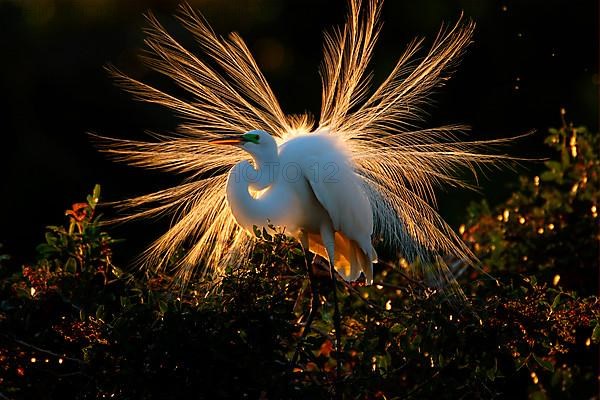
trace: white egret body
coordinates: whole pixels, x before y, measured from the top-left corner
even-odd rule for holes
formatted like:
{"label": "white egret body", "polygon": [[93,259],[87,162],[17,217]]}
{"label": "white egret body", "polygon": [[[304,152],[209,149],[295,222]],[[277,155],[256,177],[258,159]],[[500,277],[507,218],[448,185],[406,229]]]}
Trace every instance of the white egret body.
{"label": "white egret body", "polygon": [[253,166],[246,160],[234,165],[228,176],[226,190],[228,204],[237,223],[251,233],[254,226],[261,227],[271,224],[285,228],[287,233],[299,240],[305,249],[329,259],[343,278],[349,280],[356,280],[363,271],[368,283],[372,282],[372,262],[376,260],[376,254],[371,243],[371,236],[373,232],[373,213],[370,203],[359,178],[354,171],[348,154],[339,140],[328,132],[297,136],[278,146],[274,138],[264,131],[251,131],[237,139],[213,140],[213,143],[233,144],[239,146],[250,154],[253,160]]}

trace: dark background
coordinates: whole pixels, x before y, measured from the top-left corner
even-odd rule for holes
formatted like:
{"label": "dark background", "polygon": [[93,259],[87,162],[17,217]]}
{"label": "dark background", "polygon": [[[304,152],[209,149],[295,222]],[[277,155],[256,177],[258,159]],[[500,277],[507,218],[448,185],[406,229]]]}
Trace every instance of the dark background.
{"label": "dark background", "polygon": [[[143,42],[144,12],[151,9],[182,43],[191,48],[195,44],[171,16],[177,7],[177,1],[103,0],[0,0],[0,87],[3,102],[0,113],[0,163],[2,174],[0,185],[0,242],[17,263],[33,261],[35,245],[43,239],[43,226],[64,223],[63,212],[90,191],[95,183],[102,184],[104,200],[115,200],[175,184],[179,178],[113,164],[95,150],[85,132],[94,132],[109,136],[140,138],[144,130],[167,131],[178,123],[168,111],[146,104],[137,103],[114,86],[102,67],[110,62],[135,78],[157,83],[163,88],[170,88],[168,81],[145,68],[138,58]],[[598,5],[596,1],[528,1],[432,0],[422,1],[388,0],[384,7],[384,28],[373,62],[376,84],[390,71],[409,39],[424,34],[431,40],[443,21],[453,23],[463,11],[478,24],[475,41],[453,79],[437,94],[426,126],[447,123],[471,124],[473,138],[507,137],[535,129],[537,133],[505,149],[510,154],[540,159],[549,155],[542,142],[548,126],[560,126],[560,108],[566,108],[568,120],[598,130]],[[320,112],[320,82],[318,71],[321,55],[322,29],[343,22],[346,11],[345,1],[217,0],[189,1],[205,15],[219,34],[237,30],[246,40],[288,113]],[[461,222],[468,201],[486,197],[492,204],[505,198],[514,187],[517,173],[534,173],[541,163],[525,162],[514,171],[492,171],[480,180],[480,192],[449,191],[440,193],[441,212],[453,226]],[[166,222],[147,221],[115,228],[114,236],[127,238],[128,245],[120,245],[121,260],[127,260],[163,229]]]}

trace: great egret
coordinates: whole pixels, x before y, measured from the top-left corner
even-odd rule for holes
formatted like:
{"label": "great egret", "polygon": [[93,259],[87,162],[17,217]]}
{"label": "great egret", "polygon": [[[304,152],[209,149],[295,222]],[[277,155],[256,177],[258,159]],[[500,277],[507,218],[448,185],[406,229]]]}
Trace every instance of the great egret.
{"label": "great egret", "polygon": [[[187,101],[126,76],[114,68],[110,68],[119,83],[139,100],[167,106],[184,119],[175,135],[156,135],[157,141],[108,140],[104,149],[119,159],[138,166],[187,175],[181,185],[120,202],[119,206],[135,211],[119,220],[172,214],[175,220],[170,229],[150,246],[143,256],[146,265],[165,266],[180,247],[189,249],[174,267],[174,272],[184,283],[195,274],[217,280],[228,266],[242,264],[255,243],[248,231],[254,225],[264,225],[267,221],[284,226],[309,250],[326,256],[345,279],[356,279],[361,271],[372,281],[371,261],[376,260],[370,237],[375,235],[384,247],[401,253],[408,261],[419,259],[421,265],[432,265],[428,275],[441,283],[452,277],[438,255],[449,255],[474,265],[476,257],[437,213],[433,188],[442,184],[466,186],[455,174],[459,168],[500,161],[505,157],[481,153],[483,148],[503,141],[458,141],[457,134],[467,128],[458,124],[426,129],[416,127],[422,120],[421,106],[427,105],[429,93],[444,83],[471,40],[474,23],[460,22],[442,29],[429,49],[416,59],[424,40],[411,41],[389,76],[369,95],[370,75],[366,72],[379,31],[380,0],[349,0],[349,14],[346,24],[325,34],[324,61],[321,70],[323,86],[320,120],[316,126],[309,115],[286,116],[243,40],[234,32],[226,38],[217,35],[200,15],[188,6],[182,6],[178,18],[199,43],[204,59],[181,46],[151,14],[148,19],[146,60],[151,67],[169,77],[192,96]],[[325,182],[326,167],[336,169],[338,182]],[[298,173],[298,181],[284,180],[283,173]],[[270,162],[280,162],[279,169],[269,176]],[[245,174],[259,173],[257,181],[243,180]],[[213,146],[217,143],[229,143],[237,146]],[[247,152],[255,164],[250,168]]]}
{"label": "great egret", "polygon": [[[270,223],[285,228],[289,234],[300,240],[306,255],[310,251],[329,259],[335,309],[334,316],[337,346],[339,344],[340,326],[335,283],[334,268],[345,280],[356,280],[362,271],[369,285],[373,280],[372,262],[376,260],[376,253],[370,240],[373,230],[373,213],[371,205],[360,178],[354,171],[350,156],[342,142],[328,132],[316,132],[311,134],[295,136],[278,147],[274,138],[264,131],[254,130],[238,137],[209,140],[214,144],[239,146],[252,157],[254,165],[245,160],[238,163],[229,172],[226,187],[227,202],[235,219],[239,225],[250,232],[257,226],[264,227]],[[307,333],[316,308],[316,296],[313,290],[313,299],[305,330]],[[309,275],[311,270],[307,259]],[[254,197],[251,192],[257,193]]]}
{"label": "great egret", "polygon": [[[347,280],[356,280],[363,271],[368,283],[373,281],[372,262],[376,260],[376,253],[370,240],[373,230],[373,213],[371,205],[360,178],[354,171],[350,156],[338,138],[326,132],[295,136],[278,147],[274,138],[264,131],[255,130],[235,138],[213,139],[209,143],[239,146],[253,158],[253,165],[245,160],[238,163],[229,172],[226,187],[227,202],[237,223],[251,233],[254,227],[264,227],[270,224],[286,228],[287,233],[299,239],[304,249],[330,260],[342,277]],[[253,197],[250,192],[261,193]]]}

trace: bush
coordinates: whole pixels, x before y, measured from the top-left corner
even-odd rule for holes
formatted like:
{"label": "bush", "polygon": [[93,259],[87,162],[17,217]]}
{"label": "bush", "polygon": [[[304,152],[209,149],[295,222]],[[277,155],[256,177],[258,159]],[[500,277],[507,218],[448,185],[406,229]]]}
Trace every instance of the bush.
{"label": "bush", "polygon": [[[483,268],[498,279],[499,284],[472,270],[456,274],[470,301],[457,310],[444,294],[427,288],[405,274],[406,263],[379,266],[375,286],[340,284],[339,299],[343,316],[342,354],[335,356],[332,344],[332,309],[327,271],[315,268],[322,306],[310,333],[301,340],[301,322],[311,302],[302,250],[275,228],[257,233],[261,240],[245,269],[229,270],[219,283],[200,281],[175,291],[169,275],[126,272],[112,264],[112,247],[116,241],[100,227],[96,207],[101,191],[96,187],[85,203],[73,204],[66,227],[47,227],[46,242],[38,247],[39,260],[17,272],[6,266],[6,257],[0,257],[0,368],[1,398],[151,399],[172,398],[331,398],[335,387],[337,359],[343,361],[337,389],[340,397],[373,399],[410,398],[590,398],[597,394],[597,345],[600,340],[600,306],[594,290],[598,279],[598,212],[599,182],[598,139],[584,128],[563,127],[552,131],[546,142],[558,151],[559,159],[545,162],[547,169],[534,179],[522,178],[520,190],[492,212],[486,202],[469,207],[469,221],[459,231],[481,259]],[[296,351],[300,352],[296,366],[290,363]]]}

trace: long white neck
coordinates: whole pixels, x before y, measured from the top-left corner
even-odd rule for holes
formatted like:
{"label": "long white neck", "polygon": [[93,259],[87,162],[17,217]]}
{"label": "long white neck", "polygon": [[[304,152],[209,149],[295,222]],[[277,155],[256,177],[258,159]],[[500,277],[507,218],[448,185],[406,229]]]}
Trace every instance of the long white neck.
{"label": "long white neck", "polygon": [[242,172],[247,179],[249,186],[252,190],[259,191],[265,189],[275,183],[278,174],[277,173],[280,167],[279,164],[279,159],[276,148],[269,152],[267,154],[251,155],[254,163],[254,167],[247,165]]}
{"label": "long white neck", "polygon": [[268,205],[259,199],[253,198],[250,194],[249,190],[262,190],[270,186],[275,183],[277,167],[275,165],[276,161],[277,160],[257,161],[255,160],[256,169],[247,161],[243,161],[235,165],[229,173],[226,188],[227,201],[232,212],[237,222],[243,227],[251,232],[254,225],[260,226],[264,226],[272,213]]}

